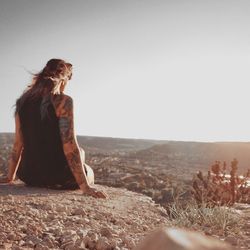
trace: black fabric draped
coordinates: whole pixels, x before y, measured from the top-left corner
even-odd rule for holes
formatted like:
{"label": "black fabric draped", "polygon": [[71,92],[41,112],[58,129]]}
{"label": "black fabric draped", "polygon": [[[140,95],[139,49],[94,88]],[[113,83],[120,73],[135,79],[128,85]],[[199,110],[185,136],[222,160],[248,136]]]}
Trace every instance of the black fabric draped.
{"label": "black fabric draped", "polygon": [[28,185],[35,186],[41,186],[53,188],[61,188],[76,189],[78,186],[72,173],[69,167],[64,153],[59,131],[58,120],[50,96],[37,98],[36,100],[26,100],[18,112],[20,120],[24,146],[19,167],[17,171],[17,177]]}

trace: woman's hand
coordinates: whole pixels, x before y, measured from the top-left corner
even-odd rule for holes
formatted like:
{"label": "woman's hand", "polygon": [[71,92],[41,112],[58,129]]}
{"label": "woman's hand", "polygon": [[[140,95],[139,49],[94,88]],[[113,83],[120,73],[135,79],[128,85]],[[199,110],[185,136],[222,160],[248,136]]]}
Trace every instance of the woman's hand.
{"label": "woman's hand", "polygon": [[84,192],[83,190],[83,194],[89,195],[96,198],[108,198],[108,196],[105,192],[101,191],[96,188],[92,186],[89,186]]}

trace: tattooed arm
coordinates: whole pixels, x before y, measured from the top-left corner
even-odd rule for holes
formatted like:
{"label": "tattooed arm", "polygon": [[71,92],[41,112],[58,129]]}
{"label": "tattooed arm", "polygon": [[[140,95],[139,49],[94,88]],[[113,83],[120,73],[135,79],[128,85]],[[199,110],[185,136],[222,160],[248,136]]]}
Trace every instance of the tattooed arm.
{"label": "tattooed arm", "polygon": [[81,158],[80,153],[80,149],[76,137],[74,130],[73,104],[73,101],[71,97],[64,95],[62,96],[55,96],[53,101],[58,119],[59,119],[59,126],[61,138],[63,145],[63,149],[69,165],[74,176],[79,186],[84,193],[89,194],[95,197],[100,197],[105,198],[105,194],[99,191],[89,185],[87,176],[86,175],[84,167],[84,163]]}
{"label": "tattooed arm", "polygon": [[20,125],[20,121],[19,116],[17,113],[15,116],[15,137],[13,146],[10,158],[9,157],[8,168],[8,172],[7,176],[0,180],[0,183],[10,183],[15,180],[16,172],[17,170],[21,159],[21,155],[23,148],[23,140]]}

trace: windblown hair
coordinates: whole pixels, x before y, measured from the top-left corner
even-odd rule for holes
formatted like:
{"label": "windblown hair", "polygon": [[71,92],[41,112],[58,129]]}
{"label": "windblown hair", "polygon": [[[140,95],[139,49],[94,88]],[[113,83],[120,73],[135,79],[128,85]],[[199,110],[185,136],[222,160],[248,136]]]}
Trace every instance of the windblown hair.
{"label": "windblown hair", "polygon": [[37,74],[33,74],[33,78],[31,83],[26,89],[22,95],[17,99],[16,103],[16,107],[15,114],[18,113],[27,99],[31,100],[35,100],[42,96],[50,96],[50,94],[56,95],[61,94],[61,89],[72,76],[72,65],[60,59],[52,59],[47,62],[45,67]]}

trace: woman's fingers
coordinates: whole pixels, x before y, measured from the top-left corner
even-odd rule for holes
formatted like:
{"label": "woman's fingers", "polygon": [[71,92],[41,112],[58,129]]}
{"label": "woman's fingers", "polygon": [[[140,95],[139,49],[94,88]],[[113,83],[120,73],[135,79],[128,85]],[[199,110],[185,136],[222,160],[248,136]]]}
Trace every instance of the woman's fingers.
{"label": "woman's fingers", "polygon": [[108,198],[107,194],[105,192],[97,190],[96,188],[92,187],[91,187],[88,193],[90,195],[96,198]]}
{"label": "woman's fingers", "polygon": [[103,193],[105,192],[99,191],[97,193],[97,197],[100,198],[108,198],[107,194]]}

